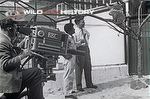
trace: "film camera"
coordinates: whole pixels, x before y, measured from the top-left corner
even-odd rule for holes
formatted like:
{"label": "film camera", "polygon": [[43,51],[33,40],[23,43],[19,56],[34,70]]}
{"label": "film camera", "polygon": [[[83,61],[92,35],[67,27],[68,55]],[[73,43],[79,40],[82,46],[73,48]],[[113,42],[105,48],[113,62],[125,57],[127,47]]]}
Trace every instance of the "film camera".
{"label": "film camera", "polygon": [[21,28],[20,27],[19,32],[23,32],[27,31],[30,32],[30,35],[26,36],[28,37],[25,42],[25,48],[28,48],[33,52],[34,56],[33,58],[32,56],[32,66],[34,67],[39,65],[44,71],[44,72],[47,76],[47,79],[54,80],[55,80],[55,74],[53,72],[53,68],[56,67],[56,63],[59,55],[65,55],[67,54],[68,40],[68,35],[65,33],[61,31],[59,31],[55,29],[48,28],[46,27],[37,26],[35,27],[29,31],[29,28]]}
{"label": "film camera", "polygon": [[42,27],[36,27],[34,31],[33,29],[31,41],[31,50],[37,52],[44,53],[52,55],[63,55],[67,53],[67,43],[68,35],[63,32],[53,29]]}

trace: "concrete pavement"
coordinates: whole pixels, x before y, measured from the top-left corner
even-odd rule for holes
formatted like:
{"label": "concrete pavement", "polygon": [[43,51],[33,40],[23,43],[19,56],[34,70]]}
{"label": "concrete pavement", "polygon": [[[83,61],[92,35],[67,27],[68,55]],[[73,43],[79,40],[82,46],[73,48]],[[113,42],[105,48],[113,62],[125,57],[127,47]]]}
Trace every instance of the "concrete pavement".
{"label": "concrete pavement", "polygon": [[[150,99],[150,88],[148,87],[149,88],[144,88],[137,90],[131,89],[130,86],[131,83],[129,83],[135,79],[130,78],[132,77],[126,77],[128,78],[119,79],[114,81],[110,81],[106,83],[97,84],[98,86],[98,88],[96,89],[87,89],[86,87],[84,92],[78,92],[73,95],[75,95],[79,98],[77,99]],[[64,99],[64,95],[59,93],[55,94],[50,94],[45,97],[47,99]]]}

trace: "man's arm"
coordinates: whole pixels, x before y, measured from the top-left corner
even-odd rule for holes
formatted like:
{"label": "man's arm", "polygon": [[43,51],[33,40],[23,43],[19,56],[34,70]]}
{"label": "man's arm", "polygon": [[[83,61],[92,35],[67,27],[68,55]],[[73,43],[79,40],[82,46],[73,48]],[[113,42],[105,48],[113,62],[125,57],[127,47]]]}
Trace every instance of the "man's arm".
{"label": "man's arm", "polygon": [[82,40],[80,39],[79,41],[78,35],[74,35],[74,38],[76,47],[82,46],[80,45],[85,42],[83,38]]}
{"label": "man's arm", "polygon": [[1,43],[0,44],[0,64],[3,70],[6,70],[4,71],[8,72],[20,67],[21,61],[20,57],[18,56],[13,57],[11,54],[12,54],[11,50],[8,44],[3,42]]}
{"label": "man's arm", "polygon": [[[66,49],[73,49],[73,46],[71,42],[71,38],[69,36],[68,38],[68,48]],[[72,58],[72,55],[68,53],[66,53],[68,54],[63,56],[63,57],[68,60]]]}
{"label": "man's arm", "polygon": [[85,37],[87,41],[88,41],[90,37],[90,33],[84,28],[83,30],[86,35],[86,37]]}

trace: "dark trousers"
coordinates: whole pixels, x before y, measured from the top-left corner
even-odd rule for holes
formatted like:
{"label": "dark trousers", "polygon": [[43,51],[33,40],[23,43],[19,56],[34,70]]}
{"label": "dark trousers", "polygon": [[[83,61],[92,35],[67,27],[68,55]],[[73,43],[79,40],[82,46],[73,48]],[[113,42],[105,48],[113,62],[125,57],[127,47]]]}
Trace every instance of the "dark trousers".
{"label": "dark trousers", "polygon": [[20,92],[16,93],[7,93],[3,94],[8,98],[6,99],[17,99],[17,98],[22,91],[27,87],[29,90],[28,94],[29,98],[30,99],[44,99],[43,96],[43,90],[42,81],[42,77],[41,70],[37,68],[30,68],[32,69],[27,69],[22,71],[22,83]]}
{"label": "dark trousers", "polygon": [[86,52],[85,56],[77,56],[77,61],[76,72],[75,70],[76,74],[76,83],[77,89],[83,88],[82,87],[82,73],[84,69],[85,80],[86,82],[86,86],[92,86],[93,85],[92,81],[91,68],[91,62],[90,51],[88,46],[81,46],[77,48],[77,50],[81,50]]}

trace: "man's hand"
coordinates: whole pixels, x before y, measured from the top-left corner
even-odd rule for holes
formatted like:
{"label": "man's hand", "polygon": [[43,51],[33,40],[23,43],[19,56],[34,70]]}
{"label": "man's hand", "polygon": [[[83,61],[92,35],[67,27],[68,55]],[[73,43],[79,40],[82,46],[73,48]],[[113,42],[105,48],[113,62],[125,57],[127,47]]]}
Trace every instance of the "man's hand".
{"label": "man's hand", "polygon": [[68,59],[68,60],[72,58],[72,55],[69,54],[67,55],[62,56],[66,59]]}
{"label": "man's hand", "polygon": [[21,60],[27,57],[27,56],[31,56],[32,54],[31,50],[28,49],[24,49],[20,55],[19,56]]}
{"label": "man's hand", "polygon": [[85,41],[83,38],[81,41],[81,44],[86,42]]}

